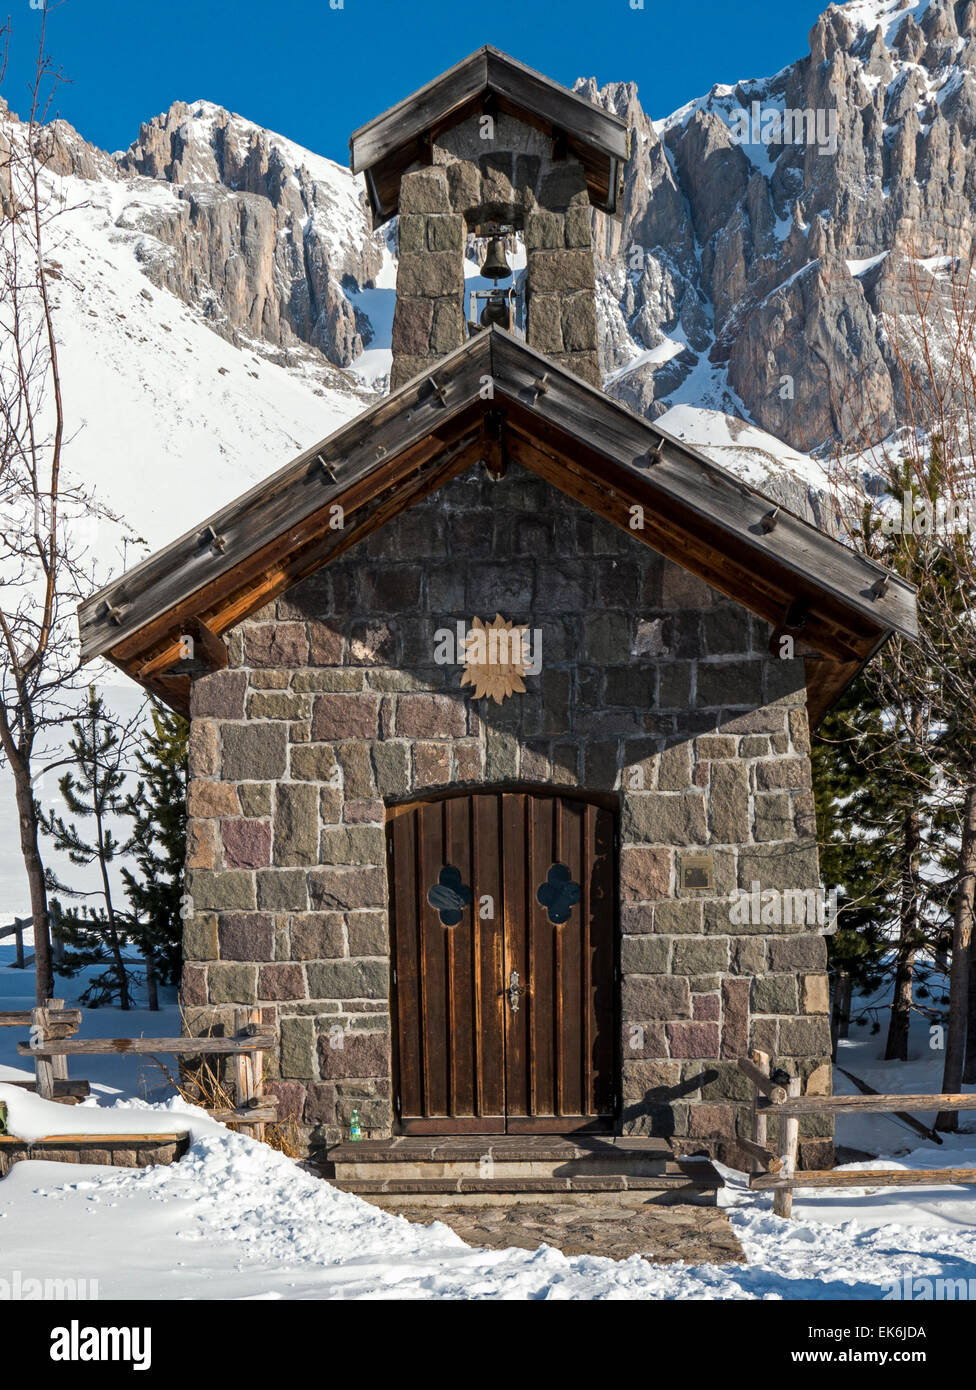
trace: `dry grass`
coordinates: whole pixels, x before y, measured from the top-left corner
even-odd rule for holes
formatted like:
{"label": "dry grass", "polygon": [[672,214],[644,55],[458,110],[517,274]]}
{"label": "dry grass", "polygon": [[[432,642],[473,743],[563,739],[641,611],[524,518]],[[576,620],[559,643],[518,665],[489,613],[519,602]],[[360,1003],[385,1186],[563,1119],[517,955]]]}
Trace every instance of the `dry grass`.
{"label": "dry grass", "polygon": [[285,1119],[266,1125],[264,1140],[270,1147],[293,1159],[300,1160],[307,1156],[307,1146],[304,1141],[301,1129],[295,1121]]}
{"label": "dry grass", "polygon": [[[179,1096],[190,1104],[209,1110],[235,1109],[239,1102],[235,1085],[221,1076],[220,1063],[215,1070],[211,1057],[204,1056],[189,1062],[182,1062],[177,1073],[172,1072],[159,1057],[153,1058]],[[291,1158],[300,1159],[305,1158],[305,1146],[302,1131],[296,1121],[284,1118],[265,1125],[263,1141],[271,1148]],[[252,1126],[240,1126],[240,1131],[258,1137]]]}

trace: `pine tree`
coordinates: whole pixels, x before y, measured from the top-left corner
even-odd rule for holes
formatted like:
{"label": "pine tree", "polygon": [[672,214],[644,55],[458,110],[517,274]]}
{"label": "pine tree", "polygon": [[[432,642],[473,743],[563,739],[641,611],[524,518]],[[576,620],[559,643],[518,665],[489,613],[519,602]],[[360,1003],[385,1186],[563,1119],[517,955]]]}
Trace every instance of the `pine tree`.
{"label": "pine tree", "polygon": [[[838,886],[842,899],[838,931],[830,944],[830,961],[836,977],[848,979],[866,993],[892,977],[892,1000],[885,1051],[885,1060],[907,1060],[911,1014],[932,992],[933,963],[946,926],[945,881],[931,871],[939,863],[946,828],[946,810],[934,792],[939,776],[939,754],[933,730],[933,701],[917,683],[906,692],[889,666],[891,655],[886,648],[827,717],[814,744],[819,835],[825,880]],[[911,579],[913,550],[910,542],[891,548],[875,501],[862,509],[856,536],[861,547]],[[910,487],[907,462],[892,461],[886,490],[901,510],[902,491]]]}
{"label": "pine tree", "polygon": [[123,955],[133,928],[131,918],[114,900],[109,869],[118,857],[131,852],[132,840],[117,841],[109,822],[128,816],[125,780],[125,741],[107,715],[101,698],[91,686],[84,715],[73,723],[73,736],[69,743],[74,766],[59,779],[59,790],[70,816],[94,823],[89,838],[71,821],[53,811],[46,817],[38,806],[39,823],[44,834],[53,838],[55,847],[78,867],[98,867],[102,887],[93,895],[70,887],[47,870],[47,889],[71,899],[99,896],[101,904],[66,907],[59,896],[51,899],[53,931],[67,949],[59,970],[70,977],[94,966],[106,967],[88,985],[80,999],[91,1007],[117,999],[122,1010],[130,1009],[133,980]]}
{"label": "pine tree", "polygon": [[[976,1080],[976,1007],[969,979],[976,973],[971,942],[976,865],[976,707],[973,674],[976,655],[972,619],[976,601],[976,559],[968,529],[973,520],[971,451],[950,416],[941,415],[942,403],[936,417],[939,427],[928,432],[924,442],[889,468],[889,491],[913,520],[910,528],[895,529],[883,560],[917,585],[921,641],[909,647],[896,640],[875,676],[896,708],[906,744],[931,770],[924,787],[925,802],[937,804],[935,819],[942,834],[930,859],[949,871],[947,903],[953,917],[948,1020],[943,1090],[954,1094],[963,1081]],[[967,523],[961,527],[938,516],[948,503],[967,512]],[[955,1129],[959,1122],[955,1111],[938,1115],[936,1129]]]}
{"label": "pine tree", "polygon": [[814,742],[813,757],[823,880],[838,889],[838,931],[829,941],[830,966],[837,976],[847,975],[859,992],[872,993],[888,979],[892,980],[892,999],[885,1050],[886,1060],[907,1060],[911,1014],[932,992],[935,955],[946,917],[945,882],[936,871],[945,834],[944,812],[937,799],[925,794],[937,777],[934,761],[920,753],[923,710],[913,711],[913,727],[906,736],[892,710],[881,704],[870,676],[856,683],[824,722]]}
{"label": "pine tree", "polygon": [[146,960],[150,1008],[158,1007],[155,985],[157,977],[165,983],[178,982],[181,966],[182,920],[181,913],[182,879],[186,853],[186,782],[188,721],[155,702],[151,709],[152,729],[144,735],[144,747],[135,755],[140,781],[126,801],[126,812],[133,817],[132,856],[139,874],[123,867],[122,874],[135,925],[134,936]]}
{"label": "pine tree", "polygon": [[822,724],[812,744],[813,781],[822,879],[826,886],[837,891],[836,933],[828,937],[828,963],[833,980],[835,1033],[846,1028],[851,989],[870,994],[885,977],[884,953],[886,949],[879,886],[884,877],[882,849],[877,840],[864,834],[854,802],[865,781],[864,740],[869,737],[878,713],[864,703],[865,693],[857,682],[842,698]]}

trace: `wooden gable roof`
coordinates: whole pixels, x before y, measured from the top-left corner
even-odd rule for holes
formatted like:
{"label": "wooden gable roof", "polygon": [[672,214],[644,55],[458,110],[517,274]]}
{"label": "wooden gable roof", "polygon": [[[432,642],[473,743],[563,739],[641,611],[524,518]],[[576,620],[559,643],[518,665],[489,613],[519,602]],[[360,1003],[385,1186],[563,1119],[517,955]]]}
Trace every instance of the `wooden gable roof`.
{"label": "wooden gable roof", "polygon": [[354,132],[350,139],[351,171],[364,174],[376,227],[397,213],[401,175],[414,163],[429,162],[429,144],[438,134],[488,107],[530,123],[552,138],[561,137],[585,169],[591,202],[606,212],[615,212],[620,168],[629,155],[629,131],[623,120],[494,48],[485,46]]}
{"label": "wooden gable roof", "polygon": [[[773,502],[713,462],[501,330],[493,328],[479,335],[177,540],[92,596],[79,610],[83,659],[104,656],[176,708],[187,708],[191,673],[227,664],[220,634],[481,459],[497,473],[510,458],[707,582],[782,631],[795,632],[809,652],[807,699],[815,722],[891,633],[917,634],[913,586]],[[643,530],[630,527],[634,506],[643,507]],[[343,527],[334,529],[335,506],[343,508]],[[187,634],[194,636],[194,656],[187,661]]]}

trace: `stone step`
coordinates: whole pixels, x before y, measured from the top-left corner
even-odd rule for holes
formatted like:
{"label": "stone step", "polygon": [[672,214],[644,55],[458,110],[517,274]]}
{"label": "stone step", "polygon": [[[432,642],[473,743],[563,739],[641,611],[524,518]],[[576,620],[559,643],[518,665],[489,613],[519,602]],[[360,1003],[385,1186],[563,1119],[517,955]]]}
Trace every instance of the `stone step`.
{"label": "stone step", "polygon": [[631,1154],[673,1156],[673,1150],[665,1139],[646,1136],[534,1134],[465,1134],[461,1135],[399,1135],[383,1139],[338,1142],[330,1147],[329,1156],[339,1158],[354,1157],[358,1161],[389,1158],[408,1159],[456,1159],[488,1152],[496,1159],[550,1158]]}
{"label": "stone step", "polygon": [[692,1174],[663,1174],[645,1177],[624,1174],[582,1175],[561,1178],[496,1176],[491,1178],[451,1177],[350,1179],[340,1178],[327,1179],[337,1188],[367,1198],[381,1198],[384,1205],[492,1205],[500,1203],[529,1202],[550,1198],[577,1203],[598,1203],[605,1200],[632,1205],[680,1203],[695,1205],[714,1205],[723,1180],[709,1163]]}
{"label": "stone step", "polygon": [[355,1162],[350,1160],[333,1160],[335,1176],[344,1180],[410,1180],[430,1178],[457,1179],[485,1179],[503,1175],[507,1179],[566,1179],[578,1176],[624,1175],[648,1178],[683,1174],[689,1171],[690,1161],[677,1159],[605,1156],[554,1160],[518,1160],[485,1156],[481,1159]]}
{"label": "stone step", "polygon": [[455,1182],[463,1180],[557,1182],[578,1178],[601,1182],[605,1179],[674,1177],[682,1181],[693,1181],[698,1171],[713,1172],[706,1159],[677,1157],[663,1140],[612,1136],[587,1139],[557,1136],[465,1136],[441,1138],[397,1137],[393,1139],[342,1143],[332,1147],[328,1154],[334,1176],[343,1183],[434,1180]]}

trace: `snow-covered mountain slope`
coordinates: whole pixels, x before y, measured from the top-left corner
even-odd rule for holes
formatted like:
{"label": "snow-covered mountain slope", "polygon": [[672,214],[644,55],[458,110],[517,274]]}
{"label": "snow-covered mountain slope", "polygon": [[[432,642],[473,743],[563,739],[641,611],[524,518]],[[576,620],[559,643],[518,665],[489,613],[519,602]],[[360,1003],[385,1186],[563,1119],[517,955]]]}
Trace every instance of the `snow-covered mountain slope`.
{"label": "snow-covered mountain slope", "polygon": [[60,265],[55,304],[70,441],[65,458],[69,471],[90,481],[103,500],[133,526],[151,549],[161,545],[360,411],[367,398],[346,377],[306,360],[291,368],[276,364],[243,339],[235,346],[214,332],[198,314],[168,291],[151,285],[141,267],[153,244],[140,225],[145,216],[167,211],[176,200],[167,185],[140,178],[85,182],[70,177],[65,183],[70,210],[61,218],[51,256]]}
{"label": "snow-covered mountain slope", "polygon": [[[242,274],[243,242],[207,240],[202,226],[188,227],[186,191],[166,179],[132,172],[133,154],[111,157],[89,145],[69,126],[58,122],[53,157],[43,177],[44,192],[63,207],[47,224],[44,255],[50,270],[66,424],[65,469],[91,487],[145,544],[127,538],[126,564],[166,542],[362,410],[376,396],[374,386],[332,364],[321,350],[289,334],[283,320],[275,340],[267,313],[260,322],[231,322],[230,283]],[[310,155],[319,180],[310,191],[306,228],[356,257],[349,237],[362,227],[362,214],[350,174]],[[198,102],[187,127],[194,132],[195,174],[207,173],[199,132],[223,131],[226,162],[231,137],[217,109]],[[97,553],[108,564],[119,532],[106,522],[98,528]],[[0,104],[0,133],[22,140],[23,129]],[[374,256],[376,276],[381,279],[389,258],[384,242]],[[274,162],[278,150],[253,135],[259,149]],[[183,249],[173,244],[174,228],[184,228]],[[283,142],[290,157],[305,159],[306,154]],[[247,224],[249,209],[241,207],[240,224]],[[199,271],[204,258],[211,264],[207,276]],[[298,185],[299,176],[291,172],[284,181]],[[255,128],[242,122],[249,139]]]}

